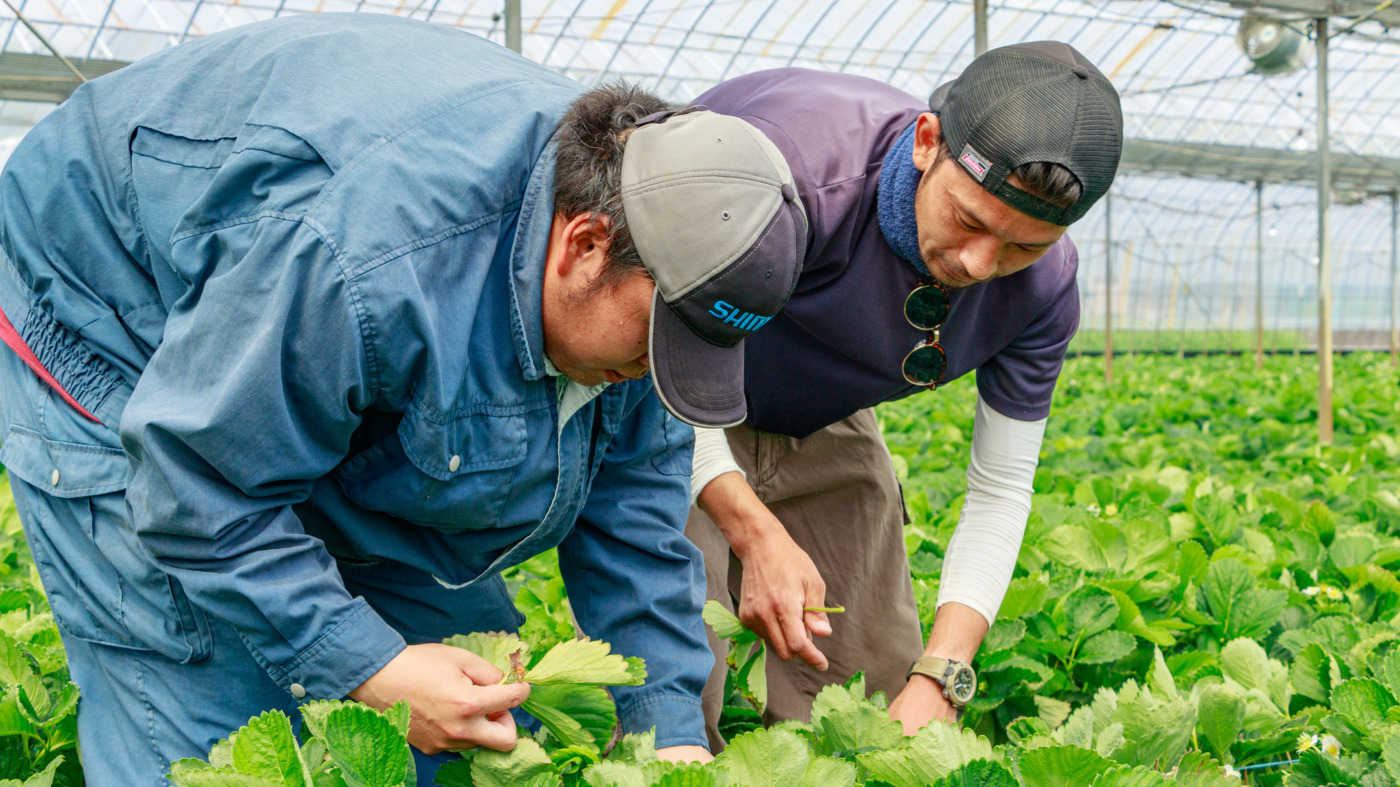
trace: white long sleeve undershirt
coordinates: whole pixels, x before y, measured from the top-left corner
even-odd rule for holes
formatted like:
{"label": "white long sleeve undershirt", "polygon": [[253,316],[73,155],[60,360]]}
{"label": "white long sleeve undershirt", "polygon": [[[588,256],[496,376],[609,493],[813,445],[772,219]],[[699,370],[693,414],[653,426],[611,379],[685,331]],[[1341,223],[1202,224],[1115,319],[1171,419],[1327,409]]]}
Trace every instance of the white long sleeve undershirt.
{"label": "white long sleeve undershirt", "polygon": [[1028,422],[1016,420],[997,412],[978,397],[967,475],[968,487],[959,521],[947,547],[940,580],[938,606],[955,601],[977,610],[992,624],[1012,578],[1031,506],[1033,482],[1047,419]]}
{"label": "white long sleeve undershirt", "polygon": [[745,475],[734,459],[724,429],[696,427],[691,482],[691,502],[693,506],[701,491],[714,479],[727,472],[738,472]]}
{"label": "white long sleeve undershirt", "polygon": [[[939,591],[938,606],[953,600],[975,609],[992,624],[1013,574],[1030,509],[1034,476],[1047,419],[1030,422],[1019,421],[996,412],[978,396],[967,478],[968,487],[960,519],[946,550]],[[728,471],[742,472],[733,457],[723,429],[697,428],[692,475],[692,503],[708,483]]]}

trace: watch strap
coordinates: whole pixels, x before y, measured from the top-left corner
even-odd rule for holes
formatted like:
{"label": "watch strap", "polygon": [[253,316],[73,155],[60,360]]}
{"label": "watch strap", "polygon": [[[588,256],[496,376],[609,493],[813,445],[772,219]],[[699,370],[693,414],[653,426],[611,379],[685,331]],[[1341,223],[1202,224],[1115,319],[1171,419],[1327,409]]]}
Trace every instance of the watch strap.
{"label": "watch strap", "polygon": [[941,657],[925,656],[917,659],[913,662],[906,676],[906,680],[917,674],[929,677],[942,684],[952,663],[950,660]]}

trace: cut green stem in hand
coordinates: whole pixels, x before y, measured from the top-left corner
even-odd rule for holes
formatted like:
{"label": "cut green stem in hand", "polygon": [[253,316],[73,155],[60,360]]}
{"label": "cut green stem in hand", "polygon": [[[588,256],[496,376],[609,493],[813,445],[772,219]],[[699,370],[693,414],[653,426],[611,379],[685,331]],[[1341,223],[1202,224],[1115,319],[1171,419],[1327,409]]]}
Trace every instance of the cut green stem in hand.
{"label": "cut green stem in hand", "polygon": [[804,607],[802,611],[806,612],[842,613],[846,612],[844,606],[834,606],[832,607]]}

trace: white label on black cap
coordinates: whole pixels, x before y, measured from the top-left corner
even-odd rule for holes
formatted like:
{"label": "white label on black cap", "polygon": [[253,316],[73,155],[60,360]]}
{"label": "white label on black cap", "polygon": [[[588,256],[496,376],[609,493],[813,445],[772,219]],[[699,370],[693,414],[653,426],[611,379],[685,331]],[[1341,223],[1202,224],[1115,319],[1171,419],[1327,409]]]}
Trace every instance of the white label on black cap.
{"label": "white label on black cap", "polygon": [[959,161],[964,167],[979,183],[984,181],[990,165],[988,161],[984,158],[969,144],[965,144],[959,156]]}

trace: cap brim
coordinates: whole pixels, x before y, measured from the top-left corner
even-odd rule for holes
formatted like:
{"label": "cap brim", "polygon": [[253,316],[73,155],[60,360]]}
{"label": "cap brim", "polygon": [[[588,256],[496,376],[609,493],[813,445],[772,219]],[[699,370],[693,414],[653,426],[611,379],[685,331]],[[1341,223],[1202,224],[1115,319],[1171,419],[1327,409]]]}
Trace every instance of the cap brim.
{"label": "cap brim", "polygon": [[731,348],[716,346],[697,336],[664,301],[659,290],[654,297],[651,315],[649,361],[654,387],[665,408],[682,421],[698,427],[728,427],[742,423],[747,415],[743,388],[744,366],[742,342]]}
{"label": "cap brim", "polygon": [[939,113],[943,104],[949,93],[954,82],[950,80],[934,90],[929,99],[929,110],[935,114]]}

